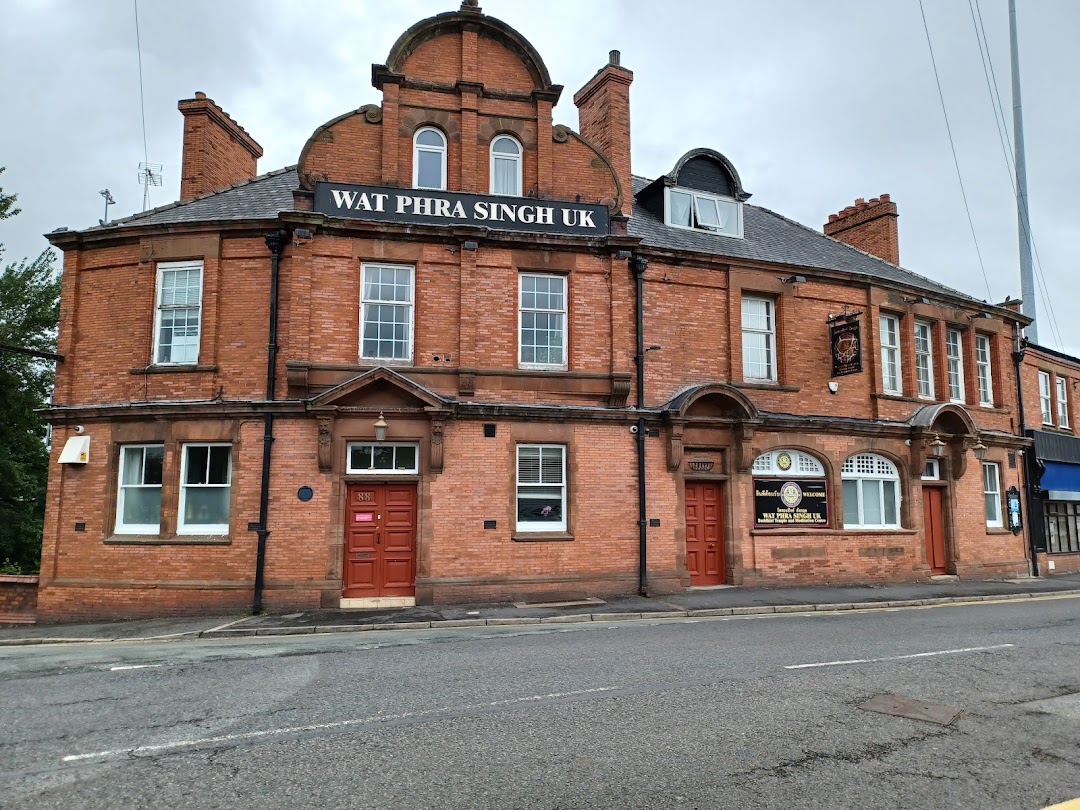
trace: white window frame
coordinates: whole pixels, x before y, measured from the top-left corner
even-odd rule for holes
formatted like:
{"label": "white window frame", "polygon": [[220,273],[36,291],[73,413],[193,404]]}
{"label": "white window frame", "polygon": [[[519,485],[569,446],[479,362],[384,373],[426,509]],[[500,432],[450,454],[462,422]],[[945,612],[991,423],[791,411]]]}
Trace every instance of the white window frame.
{"label": "white window frame", "polygon": [[[431,126],[425,126],[416,130],[413,137],[413,174],[412,183],[414,189],[447,190],[447,166],[448,160],[447,137],[439,128]],[[441,172],[440,185],[436,187],[419,185],[419,161],[418,152],[436,153],[441,155]],[[428,131],[438,134],[442,142],[441,148],[418,143],[419,136]]]}
{"label": "white window frame", "polygon": [[[778,381],[778,357],[776,335],[776,302],[772,299],[764,296],[742,295],[740,305],[742,346],[743,382],[774,383]],[[768,362],[766,376],[750,376],[748,371],[746,338],[748,334],[758,334],[766,336],[766,349],[768,353]],[[769,326],[765,329],[746,326],[746,304],[751,301],[765,303]]]}
{"label": "white window frame", "polygon": [[[503,132],[492,139],[489,149],[489,188],[492,195],[513,196],[522,197],[523,183],[523,147],[520,141],[515,137]],[[498,192],[495,188],[495,172],[496,160],[513,160],[516,165],[516,189],[512,192]],[[511,141],[517,146],[518,152],[513,158],[506,153],[495,153],[495,146],[499,141],[504,139]]]}
{"label": "white window frame", "polygon": [[[664,216],[665,224],[671,227],[700,232],[710,233],[731,238],[743,238],[743,212],[742,203],[733,198],[681,187],[670,188],[665,186],[664,207]],[[694,225],[693,222],[698,219],[698,211],[699,199],[704,204],[725,205],[734,207],[735,217],[735,230],[725,230],[703,225]],[[671,209],[671,193],[679,193],[689,195],[691,199],[691,225],[680,224],[672,221],[670,213]]]}
{"label": "white window frame", "polygon": [[1053,413],[1050,372],[1040,370],[1038,373],[1041,416],[1042,425],[1053,425]]}
{"label": "white window frame", "polygon": [[[413,361],[415,316],[416,282],[415,266],[380,262],[365,262],[361,264],[360,290],[359,354],[361,363],[387,365],[411,365]],[[407,329],[407,348],[406,357],[402,358],[371,356],[364,354],[364,336],[367,311],[369,305],[407,306],[408,310]],[[366,275],[370,269],[408,270],[410,281],[410,299],[407,303],[395,300],[373,299],[365,299]]]}
{"label": "white window frame", "polygon": [[[857,512],[860,522],[852,524],[847,523],[845,518],[844,529],[871,529],[890,530],[901,529],[901,518],[902,488],[898,470],[895,463],[883,456],[873,453],[857,453],[847,458],[841,470],[841,481],[857,481]],[[895,511],[896,523],[867,524],[865,520],[864,499],[864,481],[877,481],[882,485],[878,487],[879,507],[883,522],[886,513],[884,481],[894,481]],[[862,456],[874,457],[874,473],[857,473],[857,459]],[[886,474],[880,470],[880,462],[886,462],[890,471]],[[845,510],[850,504],[844,503]]]}
{"label": "white window frame", "polygon": [[[881,314],[879,320],[879,340],[881,348],[882,372],[882,383],[884,393],[892,395],[902,395],[903,380],[902,363],[900,344],[900,319],[895,315]],[[895,365],[895,377],[891,381],[888,372],[890,361]],[[891,336],[894,342],[886,342],[890,335],[889,325],[891,325]]]}
{"label": "white window frame", "polygon": [[[947,372],[950,402],[963,404],[966,400],[963,349],[963,333],[960,329],[946,328],[946,337]],[[960,396],[954,395],[957,390]]]}
{"label": "white window frame", "polygon": [[[158,522],[153,524],[126,524],[123,519],[126,495],[126,489],[148,489],[155,488],[162,491],[162,484],[145,484],[145,452],[149,449],[156,448],[162,450],[164,468],[164,443],[146,443],[144,444],[127,444],[120,447],[118,474],[118,486],[114,532],[118,534],[158,534],[160,530],[160,505],[159,509]],[[143,467],[140,471],[140,484],[124,484],[127,450],[139,449],[143,450]]]}
{"label": "white window frame", "polygon": [[1068,429],[1070,425],[1068,413],[1068,382],[1066,378],[1056,374],[1055,379],[1057,397],[1056,408],[1057,412],[1058,426],[1064,429]]}
{"label": "white window frame", "polygon": [[[173,366],[198,365],[202,338],[201,320],[203,305],[204,271],[204,262],[200,260],[193,261],[158,262],[156,273],[155,307],[152,354],[152,364],[158,366]],[[160,359],[159,354],[162,347],[160,342],[162,313],[167,310],[178,310],[180,309],[198,309],[198,314],[195,359],[178,361],[164,361]],[[164,288],[164,274],[169,271],[190,270],[199,270],[199,300],[197,305],[167,306],[162,303]]]}
{"label": "white window frame", "polygon": [[[788,448],[781,448],[763,453],[756,458],[752,464],[751,469],[752,475],[756,477],[797,478],[822,478],[826,476],[824,465],[815,457],[808,453]],[[786,469],[781,463],[785,454],[788,461]]]}
{"label": "white window frame", "polygon": [[[419,473],[420,448],[418,443],[400,442],[390,442],[357,441],[347,443],[346,454],[346,474],[373,475],[414,475]],[[394,467],[389,469],[371,467],[367,468],[355,467],[352,462],[353,450],[362,447],[372,448],[372,457],[374,461],[374,447],[394,448]],[[414,452],[414,462],[412,468],[401,468],[397,466],[397,448],[411,448]]]}
{"label": "white window frame", "polygon": [[[569,353],[568,336],[569,285],[567,276],[560,274],[529,272],[519,272],[518,307],[518,367],[524,369],[555,370],[567,370]],[[524,317],[526,312],[561,315],[561,335],[562,361],[557,363],[549,363],[527,362],[523,360],[523,344]],[[563,308],[559,310],[553,309],[527,308],[523,306],[524,295],[523,282],[525,278],[559,279],[562,283],[562,294]]]}
{"label": "white window frame", "polygon": [[935,481],[941,480],[940,467],[940,460],[936,458],[927,458],[920,480]]}
{"label": "white window frame", "polygon": [[[180,489],[179,495],[177,519],[177,534],[212,535],[225,535],[229,533],[230,524],[185,524],[186,501],[189,488],[207,489],[212,488],[226,488],[230,490],[229,511],[230,522],[232,517],[231,488],[233,461],[232,444],[227,442],[194,442],[182,444],[181,451]],[[224,484],[186,484],[188,465],[189,449],[197,447],[230,447],[228,472],[229,481]]]}
{"label": "white window frame", "polygon": [[989,336],[982,334],[976,334],[975,339],[977,376],[979,405],[983,407],[994,407],[991,346]]}
{"label": "white window frame", "polygon": [[[917,393],[919,399],[934,400],[935,396],[934,365],[933,360],[933,331],[932,324],[926,321],[915,320],[913,335]],[[920,350],[920,342],[925,342],[925,348]]]}
{"label": "white window frame", "polygon": [[[986,514],[986,527],[991,528],[1001,528],[1003,524],[1001,497],[1001,482],[1000,465],[994,462],[982,462],[983,473],[984,507]],[[994,506],[994,514],[990,513],[989,509],[985,509],[991,502]],[[992,472],[992,480],[988,480],[988,473]],[[993,500],[987,500],[991,495]]]}
{"label": "white window frame", "polygon": [[[565,532],[567,528],[567,479],[566,475],[567,445],[524,443],[516,446],[514,509],[516,530],[520,532]],[[523,487],[552,488],[557,486],[561,488],[561,522],[547,521],[523,521],[518,518],[520,491]],[[523,484],[520,480],[520,472],[521,450],[526,448],[541,450],[541,479],[543,475],[542,451],[558,449],[561,453],[561,483],[557,484],[543,482]]]}

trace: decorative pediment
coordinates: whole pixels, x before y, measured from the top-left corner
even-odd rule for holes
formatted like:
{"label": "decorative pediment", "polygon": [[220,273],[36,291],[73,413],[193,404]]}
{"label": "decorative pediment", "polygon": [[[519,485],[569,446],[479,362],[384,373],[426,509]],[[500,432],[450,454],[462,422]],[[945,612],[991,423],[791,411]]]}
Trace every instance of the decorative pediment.
{"label": "decorative pediment", "polygon": [[686,419],[696,418],[713,418],[728,419],[740,421],[749,420],[755,421],[760,419],[760,413],[755,405],[742,391],[729,385],[718,383],[695,386],[681,392],[664,405],[663,410],[674,416]]}
{"label": "decorative pediment", "polygon": [[336,411],[344,409],[371,410],[442,410],[448,407],[449,400],[388,367],[380,367],[360,374],[316,396],[309,401],[309,409],[313,411]]}

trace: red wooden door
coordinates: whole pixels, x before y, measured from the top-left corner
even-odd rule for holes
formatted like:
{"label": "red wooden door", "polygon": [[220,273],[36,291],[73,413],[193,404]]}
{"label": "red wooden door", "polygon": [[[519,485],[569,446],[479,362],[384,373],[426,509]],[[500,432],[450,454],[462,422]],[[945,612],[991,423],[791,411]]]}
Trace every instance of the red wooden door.
{"label": "red wooden door", "polygon": [[686,553],[691,586],[704,586],[721,584],[724,578],[722,489],[720,483],[702,482],[685,482],[685,495]]}
{"label": "red wooden door", "polygon": [[946,561],[944,527],[942,511],[942,489],[937,487],[923,487],[924,526],[927,560],[933,574],[946,574]]}
{"label": "red wooden door", "polygon": [[348,498],[346,511],[343,598],[357,598],[383,596],[414,596],[415,589],[416,484],[381,484],[377,485],[349,485],[347,492]]}

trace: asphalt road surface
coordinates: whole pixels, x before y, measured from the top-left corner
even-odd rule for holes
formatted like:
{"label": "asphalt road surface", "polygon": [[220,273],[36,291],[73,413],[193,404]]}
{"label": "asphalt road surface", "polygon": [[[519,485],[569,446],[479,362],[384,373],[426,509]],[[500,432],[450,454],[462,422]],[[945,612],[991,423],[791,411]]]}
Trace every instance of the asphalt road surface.
{"label": "asphalt road surface", "polygon": [[[604,808],[1039,808],[1080,796],[1080,599],[1056,597],[928,608],[736,617],[144,643],[86,644],[0,648],[0,806],[23,808],[525,808],[540,810]],[[863,709],[874,697],[912,718]]]}

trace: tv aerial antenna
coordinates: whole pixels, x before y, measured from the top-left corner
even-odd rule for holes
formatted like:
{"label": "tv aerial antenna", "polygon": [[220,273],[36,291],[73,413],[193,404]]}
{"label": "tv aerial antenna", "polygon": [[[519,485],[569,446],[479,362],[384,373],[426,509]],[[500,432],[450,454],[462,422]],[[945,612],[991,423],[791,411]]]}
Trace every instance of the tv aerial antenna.
{"label": "tv aerial antenna", "polygon": [[141,162],[139,164],[139,182],[144,186],[143,203],[143,212],[149,209],[149,191],[151,186],[158,187],[162,186],[162,164]]}

